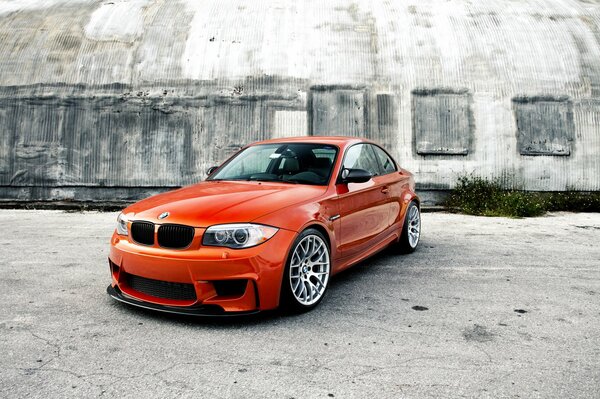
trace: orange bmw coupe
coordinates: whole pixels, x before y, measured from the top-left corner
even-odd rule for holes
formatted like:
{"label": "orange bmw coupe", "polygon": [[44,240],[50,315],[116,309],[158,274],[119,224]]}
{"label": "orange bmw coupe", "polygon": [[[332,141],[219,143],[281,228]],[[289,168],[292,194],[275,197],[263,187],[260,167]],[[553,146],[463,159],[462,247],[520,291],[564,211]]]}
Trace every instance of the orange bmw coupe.
{"label": "orange bmw coupe", "polygon": [[412,174],[401,168],[383,148],[368,140],[345,137],[299,137],[263,141],[246,146],[220,166],[209,169],[207,181],[145,199],[126,208],[118,217],[116,229],[111,240],[109,263],[112,281],[106,291],[114,299],[135,306],[172,313],[195,315],[219,315],[246,314],[282,307],[292,311],[304,311],[316,307],[323,298],[333,275],[391,245],[404,254],[417,249],[421,227],[420,206]]}

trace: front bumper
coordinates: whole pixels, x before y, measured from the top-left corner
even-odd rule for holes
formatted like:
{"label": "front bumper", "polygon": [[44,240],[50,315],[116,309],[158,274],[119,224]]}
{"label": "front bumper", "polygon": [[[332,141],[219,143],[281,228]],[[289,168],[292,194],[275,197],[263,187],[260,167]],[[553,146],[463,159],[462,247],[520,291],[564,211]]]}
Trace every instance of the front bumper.
{"label": "front bumper", "polygon": [[[194,243],[199,243],[184,250],[174,250],[137,244],[125,237],[114,234],[111,240],[109,259],[112,281],[107,291],[110,296],[117,300],[132,305],[170,313],[200,315],[215,315],[227,313],[244,314],[273,309],[279,305],[279,297],[283,272],[289,251],[295,237],[295,232],[281,229],[268,241],[255,247],[238,250],[220,247],[204,247],[199,244],[204,229],[196,229]],[[193,287],[194,297],[178,298],[158,295],[153,297],[152,292],[134,289],[135,284],[131,284],[131,277],[147,279],[156,282],[165,282],[178,286]],[[245,282],[240,293],[223,292],[219,287],[232,281]]]}
{"label": "front bumper", "polygon": [[259,310],[251,311],[229,312],[225,312],[221,307],[212,305],[200,305],[184,307],[170,306],[161,305],[153,303],[140,301],[123,293],[118,286],[109,285],[107,288],[107,294],[117,301],[130,305],[145,309],[167,313],[171,314],[191,316],[206,316],[210,317],[219,316],[241,316],[259,313]]}

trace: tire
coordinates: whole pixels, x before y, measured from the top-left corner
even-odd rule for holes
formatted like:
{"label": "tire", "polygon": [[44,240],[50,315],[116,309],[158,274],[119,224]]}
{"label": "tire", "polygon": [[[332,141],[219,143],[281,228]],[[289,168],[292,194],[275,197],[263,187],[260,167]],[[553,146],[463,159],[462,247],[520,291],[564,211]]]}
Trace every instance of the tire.
{"label": "tire", "polygon": [[421,216],[419,206],[415,201],[411,201],[407,207],[405,219],[399,240],[396,245],[398,252],[405,254],[414,252],[417,248],[420,239],[421,229]]}
{"label": "tire", "polygon": [[309,228],[300,233],[294,241],[289,254],[283,276],[281,290],[281,308],[286,311],[294,313],[306,312],[314,308],[322,301],[327,289],[331,274],[331,255],[328,241],[321,232],[313,228]]}

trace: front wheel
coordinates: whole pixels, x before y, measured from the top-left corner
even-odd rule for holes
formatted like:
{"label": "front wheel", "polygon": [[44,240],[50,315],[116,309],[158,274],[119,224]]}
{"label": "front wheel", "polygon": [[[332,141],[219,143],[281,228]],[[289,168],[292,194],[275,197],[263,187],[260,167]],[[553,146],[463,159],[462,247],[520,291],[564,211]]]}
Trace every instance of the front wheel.
{"label": "front wheel", "polygon": [[419,207],[415,201],[411,201],[407,209],[405,218],[400,238],[397,244],[397,248],[400,253],[411,253],[415,251],[419,242],[421,230],[421,216]]}
{"label": "front wheel", "polygon": [[318,305],[323,298],[329,282],[331,269],[330,249],[324,236],[319,230],[309,228],[301,233],[295,240],[288,258],[282,282],[281,298],[283,307],[289,310],[299,312],[310,310]]}

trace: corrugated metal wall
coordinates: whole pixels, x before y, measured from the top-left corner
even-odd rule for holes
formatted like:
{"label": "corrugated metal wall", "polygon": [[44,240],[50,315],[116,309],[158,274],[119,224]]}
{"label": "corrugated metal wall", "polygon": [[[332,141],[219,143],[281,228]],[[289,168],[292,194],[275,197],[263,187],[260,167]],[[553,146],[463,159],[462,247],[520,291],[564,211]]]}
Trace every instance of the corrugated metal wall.
{"label": "corrugated metal wall", "polygon": [[568,0],[540,0],[471,2],[434,0],[395,2],[243,1],[40,1],[24,2],[0,2],[0,199],[131,200],[161,189],[193,183],[203,178],[206,168],[221,161],[245,143],[265,138],[317,134],[336,134],[369,137],[389,147],[403,166],[415,172],[421,189],[448,189],[463,172],[502,178],[507,186],[536,190],[600,190],[600,2]]}

